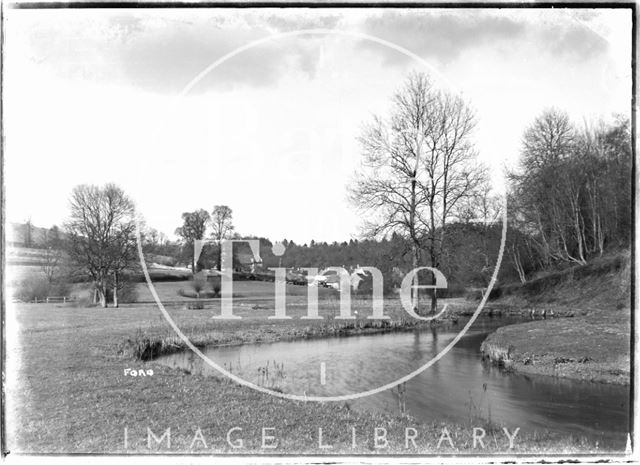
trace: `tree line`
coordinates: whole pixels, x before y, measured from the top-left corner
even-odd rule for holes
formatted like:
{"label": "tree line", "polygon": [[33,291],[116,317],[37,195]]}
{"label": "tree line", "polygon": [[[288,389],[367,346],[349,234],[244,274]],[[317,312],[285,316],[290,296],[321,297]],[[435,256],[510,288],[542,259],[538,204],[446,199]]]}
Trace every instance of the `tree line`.
{"label": "tree line", "polygon": [[[487,169],[479,162],[473,140],[477,119],[470,105],[461,98],[435,87],[427,74],[412,73],[391,99],[388,116],[374,116],[359,135],[362,163],[349,190],[351,203],[364,219],[360,238],[338,243],[315,242],[299,245],[285,239],[286,253],[278,258],[271,251],[272,241],[260,237],[263,268],[276,267],[375,266],[382,271],[388,288],[398,285],[400,277],[418,266],[434,267],[445,273],[451,285],[486,287],[494,270],[502,233],[501,202],[489,184]],[[537,116],[523,134],[519,166],[508,173],[508,233],[500,279],[527,281],[539,270],[585,263],[588,259],[615,247],[628,247],[632,232],[631,207],[631,180],[632,156],[629,119],[617,117],[611,122],[578,128],[562,110],[550,109]],[[103,187],[83,185],[75,187],[70,197],[70,216],[64,227],[63,241],[69,261],[95,285],[95,300],[106,307],[109,297],[117,307],[119,292],[128,274],[137,272],[136,225],[133,203],[120,187],[109,183]],[[182,224],[174,231],[179,241],[172,241],[140,220],[143,253],[169,257],[179,263],[188,263],[194,273],[203,268],[221,268],[221,240],[246,238],[235,232],[231,207],[217,204],[210,212],[204,209],[182,213]],[[201,240],[209,240],[196,261],[194,244]],[[412,292],[415,310],[428,311],[420,307],[419,292]],[[429,311],[436,311],[438,293],[433,291]],[[428,274],[421,277],[421,284],[429,281]]]}
{"label": "tree line", "polygon": [[611,122],[579,127],[571,122],[567,114],[557,109],[548,109],[536,118],[524,133],[519,167],[509,173],[509,227],[518,231],[509,245],[512,262],[522,282],[527,280],[527,271],[562,265],[566,263],[585,264],[590,257],[601,255],[609,248],[629,248],[632,230],[632,197],[631,188],[632,156],[629,119],[618,116]]}

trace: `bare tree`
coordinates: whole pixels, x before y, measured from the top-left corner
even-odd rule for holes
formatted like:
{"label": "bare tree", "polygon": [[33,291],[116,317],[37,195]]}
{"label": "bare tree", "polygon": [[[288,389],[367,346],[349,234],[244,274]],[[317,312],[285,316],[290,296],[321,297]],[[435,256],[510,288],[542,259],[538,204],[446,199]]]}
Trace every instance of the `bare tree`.
{"label": "bare tree", "polygon": [[490,233],[493,226],[497,224],[502,208],[499,197],[493,192],[491,187],[487,182],[477,188],[475,193],[469,196],[461,201],[458,215],[458,219],[470,223],[475,223],[479,225],[478,230],[480,234],[481,246],[478,251],[483,260],[481,274],[487,286],[490,281],[490,278],[493,272],[493,263],[491,251],[491,246]]}
{"label": "bare tree", "polygon": [[[373,237],[396,232],[406,237],[411,245],[413,268],[420,266],[423,250],[430,266],[438,269],[445,240],[445,225],[458,215],[462,200],[472,195],[486,180],[486,172],[476,161],[476,154],[470,138],[475,125],[474,113],[461,98],[436,89],[426,74],[412,74],[393,98],[390,118],[374,117],[373,122],[366,126],[360,138],[363,154],[362,168],[350,193],[352,201],[369,219],[364,224],[365,234]],[[431,301],[431,311],[435,312],[437,305],[437,295],[434,289]],[[414,307],[419,308],[418,292],[413,292]]]}
{"label": "bare tree", "polygon": [[41,270],[44,274],[49,284],[52,284],[55,280],[57,278],[60,267],[61,256],[62,254],[60,250],[54,249],[49,247],[44,250],[42,257]]}
{"label": "bare tree", "polygon": [[555,109],[548,109],[536,118],[524,133],[521,166],[521,174],[514,177],[520,190],[518,195],[531,224],[537,226],[537,241],[547,264],[551,259],[570,261],[585,264],[584,231],[582,227],[584,219],[580,208],[584,173],[578,169],[574,161],[576,133],[566,113]]}
{"label": "bare tree", "polygon": [[192,273],[196,274],[196,265],[194,253],[194,240],[202,240],[205,236],[207,227],[211,219],[209,214],[205,209],[200,209],[193,212],[186,212],[182,214],[183,226],[176,229],[175,233],[182,238],[184,243],[190,250]]}
{"label": "bare tree", "polygon": [[594,254],[604,254],[607,244],[628,245],[631,214],[631,179],[629,175],[632,165],[631,137],[628,118],[617,118],[611,123],[601,122],[594,126],[587,125],[581,130],[576,129],[565,112],[550,108],[539,115],[525,131],[519,169],[509,175],[511,183],[510,223],[522,232],[525,244],[523,250],[540,259],[540,268],[548,267],[554,262],[569,262],[582,265]]}
{"label": "bare tree", "polygon": [[141,230],[141,235],[143,250],[146,253],[155,254],[159,254],[159,250],[167,244],[168,239],[166,235],[162,232],[152,227],[146,227],[142,232]]}
{"label": "bare tree", "polygon": [[216,242],[218,246],[217,261],[217,269],[221,270],[221,256],[222,252],[221,245],[222,240],[229,238],[233,234],[234,228],[232,221],[232,209],[225,205],[216,205],[213,210],[211,219],[212,229],[212,237]]}
{"label": "bare tree", "polygon": [[65,226],[67,236],[68,252],[71,262],[80,267],[89,275],[95,286],[94,301],[99,299],[101,306],[107,307],[107,298],[109,286],[113,286],[113,305],[118,307],[118,291],[121,274],[137,261],[134,210],[133,203],[120,187],[113,184],[107,184],[103,187],[88,185],[81,185],[74,188],[71,197],[71,215]]}
{"label": "bare tree", "polygon": [[50,285],[54,282],[59,275],[63,256],[63,252],[62,247],[63,243],[57,226],[53,226],[52,228],[45,232],[43,245],[44,249],[42,257],[41,269]]}

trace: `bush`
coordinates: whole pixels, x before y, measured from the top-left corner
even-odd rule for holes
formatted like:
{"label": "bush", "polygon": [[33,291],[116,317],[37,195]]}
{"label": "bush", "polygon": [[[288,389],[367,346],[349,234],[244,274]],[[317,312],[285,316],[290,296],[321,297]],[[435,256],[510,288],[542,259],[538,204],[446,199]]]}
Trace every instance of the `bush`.
{"label": "bush", "polygon": [[200,296],[202,292],[205,288],[207,283],[207,277],[206,272],[198,272],[193,276],[193,280],[191,282],[191,286],[194,291],[196,296]]}
{"label": "bush", "polygon": [[214,297],[218,297],[220,296],[221,286],[221,279],[218,277],[214,277],[212,281],[212,288],[214,296]]}
{"label": "bush", "polygon": [[190,290],[186,290],[181,288],[179,290],[178,288],[177,294],[182,297],[189,298],[197,298],[197,296],[195,292]]}
{"label": "bush", "polygon": [[70,296],[71,285],[65,282],[49,283],[46,277],[34,274],[29,276],[18,282],[17,286],[14,291],[13,298],[26,302],[30,302],[36,299],[43,301],[48,297],[54,297]]}
{"label": "bush", "polygon": [[28,302],[36,300],[34,299],[43,300],[51,294],[49,294],[51,286],[46,278],[42,276],[31,275],[20,281],[14,291],[14,298],[21,301]]}

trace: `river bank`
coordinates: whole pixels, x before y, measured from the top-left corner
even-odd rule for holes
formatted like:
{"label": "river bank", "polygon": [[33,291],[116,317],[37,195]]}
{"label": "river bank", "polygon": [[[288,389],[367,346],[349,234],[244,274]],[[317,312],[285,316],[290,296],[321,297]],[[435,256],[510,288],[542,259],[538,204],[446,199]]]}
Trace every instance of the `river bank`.
{"label": "river bank", "polygon": [[550,376],[595,382],[628,385],[630,381],[630,314],[628,309],[620,310],[595,310],[573,318],[534,321],[500,328],[488,337],[481,346],[483,356],[506,369],[522,373]]}
{"label": "river bank", "polygon": [[[429,321],[418,320],[407,314],[396,299],[385,299],[384,314],[390,319],[370,319],[372,301],[365,299],[351,301],[354,320],[342,320],[336,317],[339,311],[339,300],[322,300],[320,313],[322,319],[314,320],[304,319],[307,306],[300,304],[287,305],[288,320],[269,320],[275,313],[273,301],[254,301],[246,303],[239,302],[234,311],[238,316],[242,316],[242,320],[212,320],[209,316],[219,313],[219,302],[209,303],[207,308],[199,310],[185,310],[196,316],[208,314],[209,318],[198,318],[198,323],[181,325],[181,330],[195,346],[199,348],[261,343],[268,343],[304,339],[356,336],[360,335],[424,329],[434,326],[459,326],[476,311],[480,302],[461,298],[441,299],[438,307],[447,306],[447,310],[436,319]],[[155,325],[138,329],[120,343],[117,349],[118,353],[136,360],[148,361],[159,356],[179,352],[188,348],[184,341],[170,328]],[[526,306],[518,307],[491,302],[482,309],[480,316],[499,317],[544,318],[571,317],[581,314],[580,310],[569,308],[551,308],[543,306]]]}
{"label": "river bank", "polygon": [[[604,449],[582,437],[520,430],[512,450],[500,425],[489,426],[481,419],[472,419],[467,425],[444,421],[425,425],[408,416],[375,414],[353,410],[347,403],[292,402],[254,391],[227,380],[188,374],[128,357],[116,351],[118,344],[138,328],[150,334],[163,334],[170,329],[155,307],[128,306],[116,309],[81,308],[44,304],[37,305],[22,304],[11,306],[20,332],[11,335],[7,356],[14,369],[6,387],[15,401],[7,405],[8,424],[14,425],[7,433],[7,444],[12,453],[152,453],[165,452],[198,453],[383,454],[395,453],[414,454],[550,453],[554,454],[605,453]],[[208,325],[211,313],[171,309],[172,317],[181,328]],[[243,450],[234,449],[226,440],[226,434],[235,427],[242,428]],[[262,427],[280,439],[275,450],[262,448]],[[375,449],[375,428],[386,428],[390,447]],[[171,447],[148,440],[147,427],[159,438],[171,427]],[[483,427],[491,440],[473,447],[473,427]],[[416,447],[405,448],[406,428],[417,429]],[[153,376],[135,377],[125,374],[127,369],[153,369]],[[446,439],[437,447],[444,426],[452,436],[453,448]],[[323,444],[331,444],[333,449],[319,449],[319,427],[323,433]],[[208,447],[199,440],[193,442],[199,427]],[[352,428],[357,429],[356,447],[352,448]],[[247,317],[246,325],[267,325],[268,320],[251,323]],[[237,312],[246,317],[254,311],[249,310]],[[232,442],[240,437],[236,429],[232,434]]]}

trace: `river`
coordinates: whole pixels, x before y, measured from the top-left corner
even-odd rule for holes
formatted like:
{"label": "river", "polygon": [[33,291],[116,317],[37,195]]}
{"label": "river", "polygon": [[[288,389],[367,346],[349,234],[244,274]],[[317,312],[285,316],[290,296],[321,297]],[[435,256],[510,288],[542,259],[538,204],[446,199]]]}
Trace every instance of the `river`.
{"label": "river", "polygon": [[[498,327],[521,321],[507,318],[478,318],[463,338],[438,362],[406,383],[402,389],[395,388],[348,402],[355,408],[398,414],[403,403],[405,412],[425,422],[438,421],[475,425],[487,420],[512,428],[520,427],[522,431],[554,431],[595,440],[604,446],[624,449],[629,421],[629,387],[509,373],[483,362],[479,350],[481,343],[488,334]],[[464,324],[462,320],[458,325],[410,332],[400,332],[333,338],[209,348],[204,351],[209,358],[242,378],[262,386],[300,395],[335,396],[363,392],[396,380],[420,367],[445,347],[457,334]],[[157,358],[155,362],[196,373],[221,376],[192,352],[181,352]]]}

